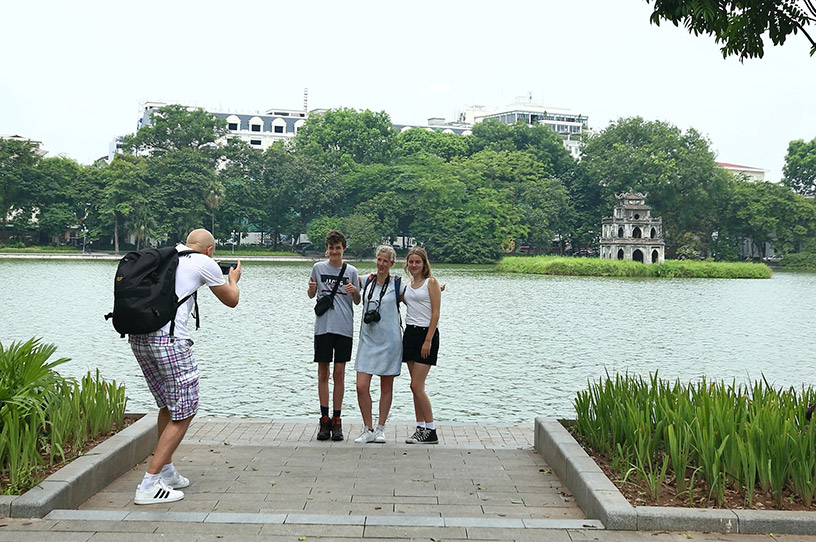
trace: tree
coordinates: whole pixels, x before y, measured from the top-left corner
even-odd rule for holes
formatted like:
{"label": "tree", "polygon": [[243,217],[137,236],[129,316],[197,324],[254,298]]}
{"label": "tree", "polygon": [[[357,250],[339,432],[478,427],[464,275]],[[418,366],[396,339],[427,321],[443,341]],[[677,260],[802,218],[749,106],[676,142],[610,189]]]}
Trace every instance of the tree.
{"label": "tree", "polygon": [[783,45],[790,34],[802,33],[811,44],[810,56],[816,53],[816,42],[807,31],[807,27],[816,20],[816,4],[811,0],[655,0],[646,0],[655,6],[650,19],[652,24],[659,25],[663,19],[679,26],[681,22],[687,30],[695,35],[706,34],[714,37],[716,43],[722,43],[721,51],[724,58],[734,54],[742,61],[747,58],[762,58],[764,54],[764,37],[766,33],[774,45]]}
{"label": "tree", "polygon": [[170,150],[159,156],[152,156],[147,163],[147,175],[152,184],[151,197],[156,204],[157,234],[168,235],[172,243],[184,239],[190,230],[206,226],[205,218],[207,211],[203,196],[206,190],[214,184],[216,178],[214,161],[211,156],[199,149],[190,147]]}
{"label": "tree", "polygon": [[348,249],[354,254],[359,257],[368,254],[376,245],[382,241],[382,236],[378,235],[375,221],[368,216],[360,213],[354,213],[342,219],[342,230],[347,237]]}
{"label": "tree", "polygon": [[561,177],[568,174],[574,167],[575,163],[569,153],[564,147],[562,138],[548,126],[540,124],[530,126],[522,122],[510,125],[501,122],[497,120],[488,120],[476,124],[473,128],[472,152],[477,153],[484,150],[498,151],[524,151],[533,155],[543,166],[546,174]]}
{"label": "tree", "polygon": [[311,222],[306,229],[306,233],[311,243],[317,251],[325,249],[325,240],[328,233],[332,230],[340,230],[342,227],[342,219],[334,216],[330,217],[327,216],[316,219]]}
{"label": "tree", "polygon": [[8,221],[15,217],[24,218],[27,224],[36,205],[36,200],[40,191],[37,185],[38,175],[35,168],[40,159],[37,145],[29,140],[24,140],[0,138],[0,228],[0,244],[6,239]]}
{"label": "tree", "polygon": [[294,145],[297,153],[334,166],[357,164],[386,163],[391,162],[396,146],[396,131],[387,113],[383,112],[375,113],[369,110],[359,111],[347,108],[329,110],[322,114],[312,115],[300,129],[294,139]]}
{"label": "tree", "polygon": [[440,131],[432,131],[422,128],[413,128],[399,133],[397,137],[397,145],[398,153],[403,156],[408,156],[423,152],[431,154],[448,161],[456,157],[470,155],[473,137],[469,135],[464,136],[452,133],[444,133]]}
{"label": "tree", "polygon": [[812,141],[796,140],[790,142],[788,148],[783,169],[783,176],[782,183],[787,186],[791,187],[796,193],[804,195],[812,195],[816,194],[816,137]]}
{"label": "tree", "polygon": [[49,243],[67,230],[71,226],[77,224],[77,219],[84,215],[74,212],[78,209],[71,197],[77,192],[73,189],[82,175],[82,166],[73,160],[65,157],[53,157],[39,160],[36,167],[36,171],[38,175],[37,190],[38,194],[34,198],[38,209],[37,222],[40,232],[40,242]]}
{"label": "tree", "polygon": [[139,220],[132,224],[146,234],[147,226],[155,223],[151,210],[153,202],[152,189],[148,183],[147,159],[127,154],[117,154],[111,164],[101,170],[101,175],[104,181],[104,187],[102,193],[102,200],[99,206],[99,213],[112,228],[112,237],[115,252],[118,256],[120,249],[120,226],[130,218],[135,209],[139,209]]}
{"label": "tree", "polygon": [[587,222],[582,226],[584,230],[597,230],[602,218],[610,213],[615,203],[615,195],[630,190],[647,193],[647,203],[652,206],[652,214],[663,218],[665,238],[668,247],[677,248],[685,232],[707,240],[716,229],[718,202],[722,196],[728,173],[717,166],[709,142],[693,128],[684,132],[670,124],[658,121],[645,121],[639,117],[617,120],[599,133],[590,137],[584,150],[584,157],[580,164],[581,175],[577,176],[571,190],[571,196],[582,190],[587,197],[575,199],[577,208]]}
{"label": "tree", "polygon": [[141,128],[136,134],[125,137],[123,146],[127,151],[154,155],[160,155],[172,150],[187,149],[215,149],[215,143],[227,133],[226,121],[201,109],[189,109],[180,105],[168,105],[157,110],[151,116],[151,123]]}
{"label": "tree", "polygon": [[765,257],[766,242],[771,244],[781,253],[795,251],[802,242],[813,235],[816,230],[816,207],[802,196],[794,193],[790,188],[772,182],[758,182],[736,179],[732,186],[725,211],[726,221],[723,226],[723,235],[739,242],[749,241],[755,246],[761,257]]}

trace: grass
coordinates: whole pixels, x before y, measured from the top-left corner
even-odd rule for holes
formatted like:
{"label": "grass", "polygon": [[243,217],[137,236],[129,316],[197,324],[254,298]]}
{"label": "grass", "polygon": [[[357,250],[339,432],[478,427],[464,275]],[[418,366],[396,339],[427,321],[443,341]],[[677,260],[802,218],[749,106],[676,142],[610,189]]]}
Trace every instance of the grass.
{"label": "grass", "polygon": [[770,268],[763,263],[698,261],[686,260],[668,260],[661,264],[644,264],[637,262],[621,260],[610,260],[594,258],[575,258],[556,256],[515,256],[503,258],[498,264],[497,268],[499,272],[578,276],[625,277],[680,278],[770,278],[772,274]]}
{"label": "grass", "polygon": [[80,252],[76,247],[70,246],[31,246],[27,247],[17,246],[7,246],[0,244],[0,252],[5,253],[78,253]]}
{"label": "grass", "polygon": [[0,342],[0,493],[19,494],[39,483],[44,477],[49,465],[66,460],[78,452],[86,442],[123,426],[126,400],[124,386],[101,379],[98,371],[93,375],[89,372],[80,381],[60,376],[54,368],[70,360],[64,357],[49,362],[57,347],[41,343],[38,338],[24,342],[15,342],[5,348]]}
{"label": "grass", "polygon": [[691,504],[693,490],[706,496],[705,504],[723,505],[725,491],[737,492],[750,508],[757,492],[770,494],[779,508],[786,492],[793,493],[805,506],[810,507],[816,494],[816,422],[805,420],[805,408],[816,396],[813,389],[775,389],[762,380],[750,386],[708,382],[704,379],[695,384],[661,381],[656,374],[646,378],[617,374],[613,379],[608,374],[595,383],[590,382],[587,390],[578,393],[574,401],[577,417],[573,432],[592,451],[609,459],[621,481],[635,476],[648,488],[652,499],[658,499],[666,481],[674,480],[678,498],[686,496]]}

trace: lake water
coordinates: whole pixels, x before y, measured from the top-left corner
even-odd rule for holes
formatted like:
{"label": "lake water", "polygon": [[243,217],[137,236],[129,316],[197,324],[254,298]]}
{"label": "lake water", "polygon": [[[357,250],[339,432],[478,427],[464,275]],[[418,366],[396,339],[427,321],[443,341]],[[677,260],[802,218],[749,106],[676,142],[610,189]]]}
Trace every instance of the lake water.
{"label": "lake water", "polygon": [[[777,273],[769,280],[657,280],[505,275],[477,266],[434,266],[435,273],[447,286],[443,295],[440,324],[441,342],[439,365],[431,371],[426,385],[439,421],[496,421],[506,423],[531,423],[536,415],[571,416],[574,393],[606,373],[625,372],[644,375],[657,371],[664,378],[751,381],[765,376],[772,385],[797,387],[814,383],[816,275]],[[312,361],[313,303],[305,294],[311,263],[245,262],[240,305],[235,310],[224,307],[205,289],[200,293],[201,329],[193,334],[195,354],[201,369],[201,414],[223,416],[314,417],[317,411],[316,368]],[[156,408],[128,346],[102,317],[112,308],[112,286],[116,261],[0,260],[0,340],[4,345],[37,336],[58,346],[56,356],[73,359],[59,369],[62,374],[78,377],[99,367],[103,377],[125,383],[131,412]],[[407,369],[396,379],[391,419],[414,419]],[[347,366],[344,417],[358,419],[352,362]],[[371,263],[357,266],[365,273],[374,269]],[[362,317],[357,308],[355,328]]]}

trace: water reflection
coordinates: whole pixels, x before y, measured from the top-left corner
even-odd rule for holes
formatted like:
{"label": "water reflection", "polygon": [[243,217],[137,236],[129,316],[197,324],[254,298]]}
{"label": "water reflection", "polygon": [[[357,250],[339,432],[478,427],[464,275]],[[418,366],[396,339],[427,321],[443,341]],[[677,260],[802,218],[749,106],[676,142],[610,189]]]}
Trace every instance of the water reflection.
{"label": "water reflection", "polygon": [[[447,286],[442,302],[440,363],[427,380],[439,421],[492,421],[529,423],[538,415],[570,416],[572,395],[590,380],[621,370],[645,375],[658,369],[663,378],[690,380],[702,377],[746,382],[763,376],[776,385],[810,385],[816,340],[809,326],[815,306],[816,275],[776,273],[771,280],[646,280],[500,275],[485,267],[435,266],[436,273]],[[317,409],[316,370],[312,361],[313,302],[305,296],[310,263],[248,263],[245,267],[240,305],[230,310],[205,291],[200,297],[202,329],[194,333],[196,355],[202,370],[201,414],[278,417],[313,417]],[[5,287],[0,290],[0,339],[4,344],[37,336],[58,345],[57,355],[73,358],[60,372],[75,377],[99,367],[104,377],[126,383],[131,411],[153,409],[152,401],[127,344],[102,317],[112,306],[112,280],[116,262],[72,262],[1,260],[0,271]],[[396,382],[392,417],[403,421],[414,418],[406,369]],[[346,372],[345,417],[358,417],[351,363]],[[361,272],[373,271],[371,264],[362,264]]]}

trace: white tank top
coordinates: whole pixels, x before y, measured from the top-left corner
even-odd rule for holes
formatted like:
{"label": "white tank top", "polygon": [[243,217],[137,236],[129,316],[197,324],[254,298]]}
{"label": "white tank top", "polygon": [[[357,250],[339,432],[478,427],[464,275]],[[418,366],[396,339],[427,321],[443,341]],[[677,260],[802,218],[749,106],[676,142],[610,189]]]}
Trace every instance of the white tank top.
{"label": "white tank top", "polygon": [[420,287],[415,289],[411,287],[411,281],[406,281],[406,287],[404,293],[404,299],[407,305],[406,318],[406,324],[422,327],[429,327],[432,313],[430,295],[428,289],[428,277]]}

